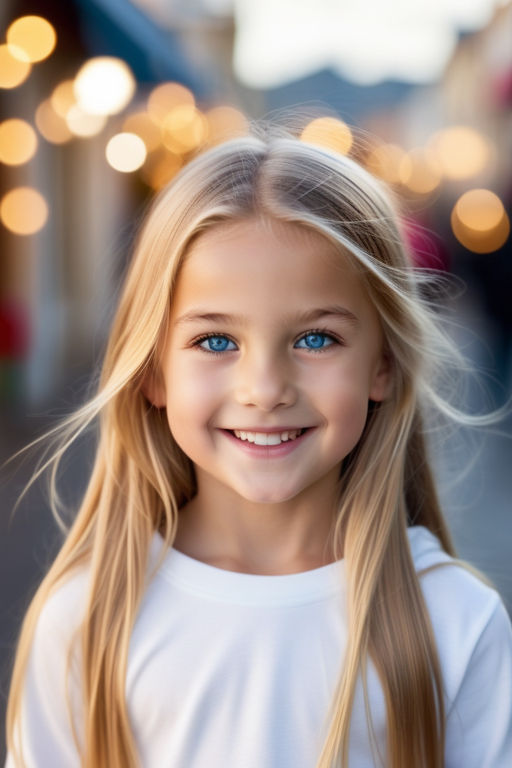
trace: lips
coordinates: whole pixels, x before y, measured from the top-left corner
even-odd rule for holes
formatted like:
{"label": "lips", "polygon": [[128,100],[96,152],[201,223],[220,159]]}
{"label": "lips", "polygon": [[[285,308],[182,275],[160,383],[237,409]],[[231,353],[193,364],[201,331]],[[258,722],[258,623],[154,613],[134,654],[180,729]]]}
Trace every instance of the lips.
{"label": "lips", "polygon": [[267,432],[256,429],[221,429],[225,436],[242,452],[254,458],[267,459],[284,457],[294,452],[308,437],[315,429],[314,427],[296,428],[267,428]]}

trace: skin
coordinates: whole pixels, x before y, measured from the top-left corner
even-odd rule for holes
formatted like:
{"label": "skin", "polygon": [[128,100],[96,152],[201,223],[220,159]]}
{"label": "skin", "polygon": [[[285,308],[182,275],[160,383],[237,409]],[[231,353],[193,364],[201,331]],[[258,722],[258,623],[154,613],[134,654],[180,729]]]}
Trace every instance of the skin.
{"label": "skin", "polygon": [[[365,424],[369,400],[382,401],[388,393],[390,374],[378,317],[351,262],[324,238],[295,224],[253,219],[242,222],[223,224],[205,232],[194,242],[181,268],[173,297],[170,323],[157,377],[146,385],[146,394],[157,407],[166,407],[169,426],[178,444],[194,463],[199,492],[181,511],[175,548],[196,559],[229,570],[262,574],[295,573],[324,565],[334,560],[328,543],[339,492],[340,463],[358,442]],[[291,452],[281,457],[254,455],[223,430],[250,429],[263,432],[271,427],[310,428]],[[341,306],[344,311],[306,320],[304,312]],[[191,317],[214,313],[226,316],[221,318]],[[222,349],[216,355],[210,351],[212,346]],[[205,334],[215,334],[215,339],[205,340]]]}

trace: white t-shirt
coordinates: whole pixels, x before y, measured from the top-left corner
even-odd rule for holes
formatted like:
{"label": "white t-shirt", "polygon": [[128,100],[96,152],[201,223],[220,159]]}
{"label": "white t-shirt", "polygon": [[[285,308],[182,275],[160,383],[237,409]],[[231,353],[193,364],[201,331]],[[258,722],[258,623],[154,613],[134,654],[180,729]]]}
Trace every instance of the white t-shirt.
{"label": "white t-shirt", "polygon": [[[126,684],[128,711],[143,768],[314,768],[326,733],[325,717],[343,660],[347,634],[345,602],[346,588],[343,560],[302,573],[266,576],[232,572],[208,565],[171,549],[144,597],[131,639]],[[446,694],[447,729],[446,768],[510,768],[512,764],[512,629],[499,595],[461,567],[449,565],[420,577],[438,646]],[[27,768],[74,768],[80,765],[67,715],[64,684],[67,648],[78,622],[88,580],[85,572],[73,577],[48,600],[39,620],[26,680],[22,720]],[[356,693],[349,754],[350,768],[376,767],[370,746],[361,687]],[[408,530],[416,570],[450,560],[430,531],[418,526]],[[370,667],[368,681],[373,724],[381,753],[385,754],[385,703],[376,672]],[[72,665],[70,695],[79,718],[78,665]],[[155,533],[150,557],[158,556],[162,539]],[[14,768],[12,758],[8,756],[6,768]]]}

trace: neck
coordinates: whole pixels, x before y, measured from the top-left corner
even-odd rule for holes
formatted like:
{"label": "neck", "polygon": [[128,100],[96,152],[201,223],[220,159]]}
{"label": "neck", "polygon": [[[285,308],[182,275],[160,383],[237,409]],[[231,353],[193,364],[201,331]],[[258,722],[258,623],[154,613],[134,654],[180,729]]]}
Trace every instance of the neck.
{"label": "neck", "polygon": [[223,487],[218,489],[209,481],[207,499],[202,492],[199,478],[199,490],[193,500],[180,510],[177,535],[174,544],[175,548],[196,559],[229,570],[270,575],[300,572],[323,566],[334,561],[332,535],[337,507],[336,487],[329,492],[309,494],[304,498],[294,499],[276,504],[255,503],[242,498]]}

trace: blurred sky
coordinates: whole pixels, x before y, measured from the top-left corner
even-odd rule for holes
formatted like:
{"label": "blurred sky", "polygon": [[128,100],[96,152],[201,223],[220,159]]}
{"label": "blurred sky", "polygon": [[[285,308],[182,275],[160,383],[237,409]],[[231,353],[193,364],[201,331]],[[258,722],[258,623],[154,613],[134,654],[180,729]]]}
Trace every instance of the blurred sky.
{"label": "blurred sky", "polygon": [[506,4],[507,0],[195,0],[136,0],[138,4],[164,20],[178,5],[182,11],[187,5],[190,14],[203,12],[221,16],[233,11],[236,24],[234,67],[238,79],[245,85],[255,88],[272,88],[305,76],[324,68],[332,68],[346,78],[360,84],[372,84],[390,78],[416,83],[430,82],[440,76],[455,46],[460,33],[473,31],[488,23],[496,7]]}

